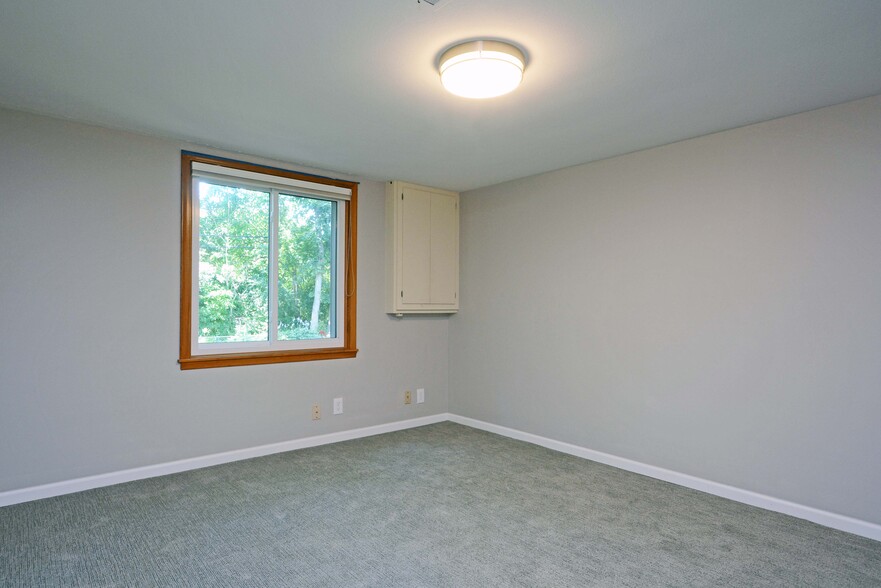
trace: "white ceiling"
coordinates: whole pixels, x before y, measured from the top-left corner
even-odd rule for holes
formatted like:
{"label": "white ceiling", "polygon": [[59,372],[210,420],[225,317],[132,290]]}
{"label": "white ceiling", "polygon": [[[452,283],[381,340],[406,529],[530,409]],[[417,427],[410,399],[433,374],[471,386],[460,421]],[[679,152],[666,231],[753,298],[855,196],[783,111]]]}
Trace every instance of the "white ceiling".
{"label": "white ceiling", "polygon": [[[403,179],[454,190],[465,190],[881,93],[881,0],[555,0],[440,0],[436,7],[413,0],[164,0],[2,0],[0,7],[0,105],[188,141],[376,179]],[[528,62],[523,85],[511,95],[488,101],[470,101],[449,95],[441,88],[435,67],[439,53],[456,42],[481,37],[511,40],[526,51]]]}

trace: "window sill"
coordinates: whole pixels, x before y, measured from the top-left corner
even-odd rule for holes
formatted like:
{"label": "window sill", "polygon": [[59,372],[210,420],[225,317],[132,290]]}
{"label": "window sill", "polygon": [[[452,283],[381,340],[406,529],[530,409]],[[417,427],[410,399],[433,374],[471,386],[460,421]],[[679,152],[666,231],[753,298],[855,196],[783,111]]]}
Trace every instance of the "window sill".
{"label": "window sill", "polygon": [[336,348],[328,349],[283,351],[248,353],[239,353],[193,356],[179,359],[180,369],[184,370],[236,366],[323,360],[353,358],[357,355],[358,349]]}

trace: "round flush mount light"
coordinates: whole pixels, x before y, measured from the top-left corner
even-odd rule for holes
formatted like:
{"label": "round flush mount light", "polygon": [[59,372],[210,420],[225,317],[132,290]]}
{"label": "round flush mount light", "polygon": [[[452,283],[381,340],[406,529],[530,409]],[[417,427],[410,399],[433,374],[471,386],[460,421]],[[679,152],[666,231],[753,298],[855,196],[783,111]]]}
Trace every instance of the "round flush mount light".
{"label": "round flush mount light", "polygon": [[496,97],[513,91],[521,82],[525,65],[524,55],[519,49],[510,44],[501,41],[479,40],[459,44],[444,52],[439,61],[439,71],[443,86],[451,93],[462,97],[480,99]]}

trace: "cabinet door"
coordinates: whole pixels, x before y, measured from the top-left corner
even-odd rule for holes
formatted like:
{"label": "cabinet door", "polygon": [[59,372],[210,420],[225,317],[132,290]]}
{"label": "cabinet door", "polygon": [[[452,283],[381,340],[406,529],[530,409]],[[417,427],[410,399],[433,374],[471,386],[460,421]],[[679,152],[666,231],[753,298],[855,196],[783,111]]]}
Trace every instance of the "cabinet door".
{"label": "cabinet door", "polygon": [[430,302],[434,304],[455,305],[458,286],[458,213],[455,196],[443,194],[431,193],[430,225]]}
{"label": "cabinet door", "polygon": [[401,203],[401,282],[403,293],[402,302],[406,304],[425,304],[430,302],[431,234],[431,193],[412,189],[404,189]]}

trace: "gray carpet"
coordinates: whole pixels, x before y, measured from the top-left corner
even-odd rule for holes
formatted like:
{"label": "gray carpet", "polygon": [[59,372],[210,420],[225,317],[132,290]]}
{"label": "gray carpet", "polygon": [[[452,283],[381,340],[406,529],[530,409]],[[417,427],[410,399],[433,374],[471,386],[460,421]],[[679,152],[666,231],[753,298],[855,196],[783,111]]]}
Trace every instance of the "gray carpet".
{"label": "gray carpet", "polygon": [[441,424],[78,493],[0,509],[0,583],[4,586],[454,586],[881,586],[881,547],[880,543],[455,424]]}

